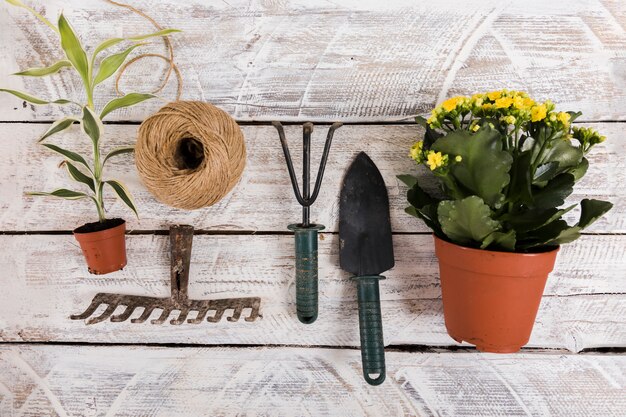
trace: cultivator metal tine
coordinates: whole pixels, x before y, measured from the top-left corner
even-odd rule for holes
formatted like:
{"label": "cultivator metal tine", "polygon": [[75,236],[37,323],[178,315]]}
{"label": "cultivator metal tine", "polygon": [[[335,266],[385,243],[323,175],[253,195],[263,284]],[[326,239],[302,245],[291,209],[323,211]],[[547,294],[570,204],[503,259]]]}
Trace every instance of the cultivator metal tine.
{"label": "cultivator metal tine", "polygon": [[107,294],[99,293],[92,299],[91,303],[83,313],[76,315],[71,315],[69,319],[76,320],[83,320],[89,317],[97,310],[99,306],[103,304],[102,297]]}
{"label": "cultivator metal tine", "polygon": [[128,319],[132,314],[135,310],[137,306],[131,305],[127,305],[125,310],[118,314],[111,317],[110,321],[113,322],[122,322]]}
{"label": "cultivator metal tine", "polygon": [[204,321],[204,319],[210,308],[210,306],[206,306],[199,309],[198,308],[198,313],[195,318],[191,319],[188,319],[187,322],[191,324],[198,324]]}
{"label": "cultivator metal tine", "polygon": [[251,308],[251,311],[249,315],[244,320],[247,322],[252,322],[256,320],[260,316],[259,312],[261,299],[257,297],[253,297],[255,298],[248,298],[249,301],[250,299],[250,304],[245,307],[250,308]]}
{"label": "cultivator metal tine", "polygon": [[162,324],[167,319],[170,314],[172,310],[173,309],[168,308],[164,308],[160,316],[156,319],[151,320],[151,324]]}
{"label": "cultivator metal tine", "polygon": [[240,306],[236,308],[235,308],[233,313],[232,316],[228,317],[227,318],[228,321],[233,322],[237,322],[241,316],[243,309],[244,308]]}
{"label": "cultivator metal tine", "polygon": [[221,308],[217,308],[214,316],[208,316],[207,319],[208,322],[215,323],[220,321],[225,311],[225,309]]}

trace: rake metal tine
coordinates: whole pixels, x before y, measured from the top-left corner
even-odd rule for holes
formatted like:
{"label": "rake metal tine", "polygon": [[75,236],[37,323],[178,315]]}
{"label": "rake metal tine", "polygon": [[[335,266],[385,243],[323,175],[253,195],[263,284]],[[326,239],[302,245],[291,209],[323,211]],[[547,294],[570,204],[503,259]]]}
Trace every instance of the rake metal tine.
{"label": "rake metal tine", "polygon": [[196,317],[192,319],[188,319],[188,323],[193,324],[198,324],[202,322],[210,308],[210,306],[206,306],[199,309]]}
{"label": "rake metal tine", "polygon": [[137,307],[138,306],[128,305],[124,311],[117,315],[111,317],[110,321],[113,322],[122,322],[126,320],[130,317]]}
{"label": "rake metal tine", "polygon": [[215,323],[220,321],[225,311],[225,309],[223,308],[219,308],[217,309],[216,310],[216,314],[213,316],[211,316],[207,317],[207,321],[210,322]]}
{"label": "rake metal tine", "polygon": [[177,318],[173,318],[170,322],[170,324],[175,325],[179,325],[185,322],[186,318],[187,317],[189,313],[189,309],[182,309],[178,317]]}
{"label": "rake metal tine", "polygon": [[235,308],[232,316],[226,318],[230,322],[234,322],[238,321],[241,316],[243,308],[244,307],[240,306],[236,308]]}
{"label": "rake metal tine", "polygon": [[88,319],[86,323],[87,325],[96,324],[104,321],[110,317],[113,313],[114,312],[118,305],[117,303],[109,303],[107,307],[104,312],[100,315],[99,316]]}
{"label": "rake metal tine", "polygon": [[83,313],[76,315],[72,315],[71,314],[70,319],[75,320],[83,320],[89,317],[97,310],[99,306],[103,304],[100,294],[97,294],[93,299],[91,303]]}
{"label": "rake metal tine", "polygon": [[255,321],[258,317],[260,317],[259,311],[260,305],[260,298],[253,298],[252,301],[251,305],[249,307],[251,308],[251,312],[249,316],[245,318],[246,323],[247,322],[251,322]]}
{"label": "rake metal tine", "polygon": [[154,307],[145,307],[145,308],[141,315],[137,318],[131,319],[131,323],[142,323],[146,321],[150,316],[154,310],[156,308]]}
{"label": "rake metal tine", "polygon": [[172,310],[171,308],[164,308],[161,314],[157,319],[154,319],[150,322],[153,324],[162,324],[167,318],[170,314]]}

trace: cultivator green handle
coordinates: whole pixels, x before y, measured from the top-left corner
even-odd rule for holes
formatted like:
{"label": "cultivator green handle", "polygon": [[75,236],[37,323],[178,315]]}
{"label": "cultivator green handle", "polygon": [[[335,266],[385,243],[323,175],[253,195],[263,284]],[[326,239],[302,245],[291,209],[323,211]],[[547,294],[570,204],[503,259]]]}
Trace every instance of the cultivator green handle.
{"label": "cultivator green handle", "polygon": [[318,313],[318,231],[325,227],[321,225],[312,225],[305,227],[296,224],[288,225],[289,230],[294,230],[296,265],[296,306],[298,319],[305,324],[313,323],[317,319]]}
{"label": "cultivator green handle", "polygon": [[377,274],[372,276],[358,276],[351,278],[357,282],[357,288],[359,315],[360,337],[363,374],[368,384],[373,385],[378,385],[384,382],[386,376],[384,344],[379,287],[379,280],[386,278]]}

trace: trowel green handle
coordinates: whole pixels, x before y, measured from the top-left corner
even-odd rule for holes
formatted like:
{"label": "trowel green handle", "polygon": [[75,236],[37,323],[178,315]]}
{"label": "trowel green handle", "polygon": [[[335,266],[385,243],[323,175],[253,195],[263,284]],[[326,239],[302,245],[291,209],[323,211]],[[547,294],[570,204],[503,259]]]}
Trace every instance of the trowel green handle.
{"label": "trowel green handle", "polygon": [[383,332],[381,312],[379,286],[379,280],[386,278],[382,276],[374,275],[376,276],[359,276],[351,278],[357,282],[361,350],[363,373],[364,377],[368,384],[373,385],[378,385],[384,382],[386,376],[385,359]]}
{"label": "trowel green handle", "polygon": [[309,227],[302,227],[298,225],[289,225],[288,228],[294,231],[296,264],[296,306],[298,319],[305,324],[313,323],[317,319],[318,313],[318,231],[325,227],[321,225],[312,225]]}

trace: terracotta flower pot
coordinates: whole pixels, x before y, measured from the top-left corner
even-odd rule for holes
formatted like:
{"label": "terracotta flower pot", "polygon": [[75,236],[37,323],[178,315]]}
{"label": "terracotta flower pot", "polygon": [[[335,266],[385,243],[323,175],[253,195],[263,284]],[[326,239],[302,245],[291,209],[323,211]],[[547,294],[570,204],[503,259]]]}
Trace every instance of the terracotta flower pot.
{"label": "terracotta flower pot", "polygon": [[528,254],[482,250],[464,247],[444,241],[435,236],[435,249],[439,263],[445,323],[449,335],[458,342],[465,341],[475,345],[478,350],[487,352],[510,353],[518,351],[529,339],[548,275],[553,270],[558,248],[548,252]]}
{"label": "terracotta flower pot", "polygon": [[88,223],[74,230],[74,235],[80,245],[86,261],[90,273],[98,275],[106,274],[120,270],[127,264],[125,242],[125,221],[121,219],[109,219],[104,224],[96,223]]}

